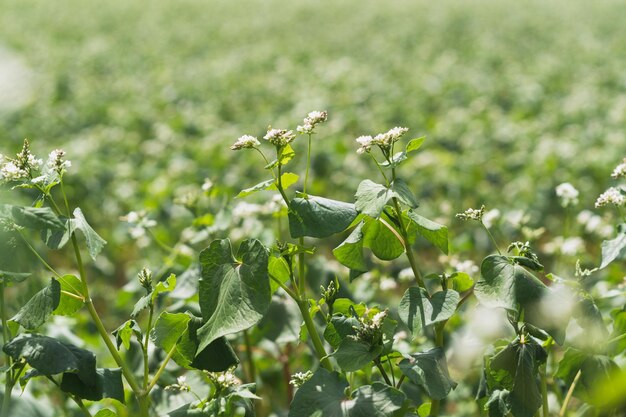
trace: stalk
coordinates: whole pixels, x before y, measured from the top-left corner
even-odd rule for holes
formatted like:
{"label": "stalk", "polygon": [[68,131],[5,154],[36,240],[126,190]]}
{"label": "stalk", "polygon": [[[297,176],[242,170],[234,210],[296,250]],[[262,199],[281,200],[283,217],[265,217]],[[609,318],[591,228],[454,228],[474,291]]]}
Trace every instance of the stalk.
{"label": "stalk", "polygon": [[[9,370],[5,374],[5,381],[4,394],[2,406],[0,413],[0,417],[8,417],[8,413],[11,401],[11,395],[14,383],[13,378],[13,371]],[[10,340],[11,337],[7,325],[6,326],[7,319],[4,294],[5,286],[4,279],[0,281],[0,315],[2,322],[3,344],[7,344]],[[10,356],[6,353],[6,365],[11,369],[12,361]]]}
{"label": "stalk", "polygon": [[544,369],[540,369],[539,373],[540,373],[541,386],[542,402],[542,411],[543,417],[550,417],[549,410],[547,390],[547,383],[546,370],[543,366]]}
{"label": "stalk", "polygon": [[149,308],[149,313],[148,326],[145,335],[144,341],[142,346],[144,367],[143,386],[144,391],[146,390],[149,382],[149,365],[148,356],[149,336],[152,326],[152,324],[154,309],[153,303],[151,301]]}
{"label": "stalk", "polygon": [[250,382],[256,382],[256,370],[253,358],[251,341],[250,340],[249,334],[247,330],[243,330],[243,334],[246,352],[248,365],[248,378]]}
{"label": "stalk", "polygon": [[402,218],[402,212],[398,201],[396,197],[393,197],[392,200],[396,212],[398,223],[400,226],[400,231],[405,242],[405,253],[415,277],[417,282],[420,287],[425,288],[426,287],[421,274],[417,266],[417,262],[411,249],[408,242],[409,242],[408,235],[406,227]]}
{"label": "stalk", "polygon": [[579,370],[576,375],[572,383],[569,388],[559,413],[559,417],[565,417],[567,414],[567,408],[572,396],[576,386],[582,374],[581,370]]}
{"label": "stalk", "polygon": [[308,137],[308,141],[307,160],[305,178],[303,185],[303,193],[307,194],[306,193],[306,191],[308,180],[309,174],[309,170],[311,158],[311,142],[312,136],[309,132]]}
{"label": "stalk", "polygon": [[315,349],[315,351],[322,366],[329,371],[334,370],[327,356],[325,349],[315,326],[309,312],[308,300],[298,299],[296,301],[306,326],[308,332]]}

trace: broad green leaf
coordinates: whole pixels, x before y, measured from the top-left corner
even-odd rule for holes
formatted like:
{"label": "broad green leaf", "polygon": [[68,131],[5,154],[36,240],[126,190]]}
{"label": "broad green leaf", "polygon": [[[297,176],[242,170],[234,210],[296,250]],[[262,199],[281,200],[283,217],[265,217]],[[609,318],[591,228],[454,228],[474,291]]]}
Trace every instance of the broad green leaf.
{"label": "broad green leaf", "polygon": [[264,167],[266,169],[271,169],[279,165],[283,166],[289,163],[295,156],[295,152],[291,146],[288,144],[281,147],[278,151],[278,158],[274,160]]}
{"label": "broad green leaf", "polygon": [[368,343],[361,342],[351,337],[345,337],[342,341],[337,349],[332,355],[335,359],[343,371],[348,372],[352,372],[360,370],[381,354],[382,350],[382,345],[376,345],[373,346]]}
{"label": "broad green leaf", "polygon": [[617,237],[611,240],[606,240],[602,242],[602,261],[600,267],[600,269],[604,268],[616,259],[623,259],[626,255],[626,224],[622,224],[618,226],[618,233]]}
{"label": "broad green leaf", "polygon": [[331,319],[324,332],[324,338],[335,350],[339,347],[341,343],[347,336],[356,334],[355,328],[361,325],[360,324],[359,320],[353,317],[347,317],[343,315],[336,314]]}
{"label": "broad green leaf", "polygon": [[431,413],[432,403],[430,402],[426,402],[421,404],[418,408],[417,412],[419,417],[429,417],[430,413]]}
{"label": "broad green leaf", "polygon": [[503,308],[517,312],[518,304],[525,308],[538,301],[547,292],[547,287],[532,274],[520,266],[513,263],[507,257],[498,255],[490,255],[483,260],[481,267],[481,276],[475,286],[475,293],[481,304],[491,308]]}
{"label": "broad green leaf", "polygon": [[90,255],[93,260],[96,260],[97,255],[100,253],[104,246],[107,242],[98,235],[91,227],[86,220],[80,208],[77,207],[73,212],[74,220],[74,224],[76,229],[81,231],[85,237],[88,250]]}
{"label": "broad green leaf", "polygon": [[367,271],[367,266],[363,254],[363,231],[364,221],[361,221],[354,229],[348,237],[338,246],[333,250],[333,254],[338,261],[345,266],[353,270],[360,271]]}
{"label": "broad green leaf", "polygon": [[290,234],[292,238],[297,238],[306,236],[310,237],[323,238],[344,231],[352,222],[356,218],[357,214],[353,204],[343,202],[314,196],[308,196],[308,198],[295,198],[290,202],[289,219]]}
{"label": "broad green leaf", "polygon": [[150,292],[150,293],[143,296],[135,303],[133,310],[130,315],[131,318],[136,318],[139,314],[139,313],[145,309],[147,309],[152,301],[152,292]]}
{"label": "broad green leaf", "polygon": [[398,314],[402,322],[406,324],[411,332],[416,335],[425,327],[432,324],[448,320],[455,312],[460,298],[458,293],[453,290],[440,291],[435,293],[430,298],[427,291],[420,287],[410,287],[403,296],[398,307]]}
{"label": "broad green leaf", "polygon": [[610,338],[613,342],[609,344],[609,352],[612,357],[616,356],[622,353],[626,352],[626,337],[622,337],[626,332],[626,305],[622,309],[613,311],[611,314],[613,319],[613,328],[611,333]]}
{"label": "broad green leaf", "polygon": [[88,351],[67,343],[62,342],[50,337],[36,334],[22,334],[3,346],[3,351],[17,361],[22,358],[33,368],[41,374],[50,376],[68,372],[76,373],[83,382],[93,385],[96,384],[97,377],[95,365],[95,355]]}
{"label": "broad green leaf", "polygon": [[30,229],[39,230],[50,229],[61,230],[65,230],[65,224],[49,207],[41,208],[14,206],[11,206],[11,212],[13,220],[17,225]]}
{"label": "broad green leaf", "polygon": [[65,224],[62,230],[57,228],[51,229],[47,228],[41,230],[41,238],[44,243],[51,249],[57,250],[62,248],[68,243],[71,238],[72,233],[75,231],[75,222],[71,219],[60,217],[61,221]]}
{"label": "broad green leaf", "polygon": [[237,259],[233,258],[231,245],[228,239],[213,241],[200,255],[200,263],[202,267],[202,277],[199,283],[199,303],[205,323],[198,331],[200,342],[199,348],[200,352],[212,342],[220,337],[246,329],[258,323],[268,309],[271,297],[268,272],[268,250],[257,240],[247,240],[242,243],[237,254]]}
{"label": "broad green leaf", "polygon": [[558,368],[554,376],[561,379],[568,385],[572,382],[576,374],[582,367],[582,365],[588,356],[587,354],[574,348],[568,347],[558,364]]}
{"label": "broad green leaf", "polygon": [[402,373],[414,383],[421,387],[431,399],[440,400],[446,397],[451,390],[455,388],[457,384],[450,378],[449,374],[444,350],[441,348],[435,348],[426,352],[413,354],[409,359],[403,359],[399,364]]}
{"label": "broad green leaf", "polygon": [[383,214],[377,219],[369,218],[365,220],[365,224],[363,228],[363,246],[369,248],[376,257],[382,260],[393,260],[405,253],[405,248],[402,242],[402,238],[399,231],[395,228],[391,221],[387,216]]}
{"label": "broad green leaf", "polygon": [[371,217],[376,218],[380,217],[386,204],[394,197],[406,205],[412,208],[416,208],[418,204],[413,194],[409,189],[407,183],[398,178],[389,188],[383,185],[375,183],[368,179],[361,181],[357,189],[355,207],[358,212],[363,213]]}
{"label": "broad green leaf", "polygon": [[323,368],[319,368],[315,373],[312,378],[302,385],[297,391],[291,404],[288,417],[305,417],[309,416],[322,417],[347,417],[347,413],[344,412],[343,402],[346,400],[344,392],[349,383],[336,372],[330,372]]}
{"label": "broad green leaf", "polygon": [[[604,397],[615,397],[618,392],[623,391],[622,387],[616,386],[613,382],[620,373],[623,372],[614,360],[604,355],[590,355],[583,363],[581,369],[581,377],[580,382],[586,392],[584,399],[588,402],[594,405],[600,405],[605,402]],[[600,386],[605,387],[600,396],[592,394],[598,394],[596,388]]]}
{"label": "broad green leaf", "polygon": [[[268,262],[268,271],[269,275],[273,277],[282,283],[286,283],[290,278],[290,274],[289,267],[285,259],[281,256],[270,255]],[[280,286],[279,284],[274,281],[274,278],[269,281],[272,295]]]}
{"label": "broad green leaf", "polygon": [[64,373],[60,386],[61,390],[78,396],[79,398],[94,401],[98,401],[104,398],[111,398],[123,403],[125,399],[121,368],[107,369],[103,368],[99,368],[95,371],[97,375],[95,384],[89,384],[82,380],[77,374],[71,373]]}
{"label": "broad green leaf", "polygon": [[118,414],[115,412],[109,409],[101,409],[93,416],[96,417],[118,417]]}
{"label": "broad green leaf", "polygon": [[266,314],[256,327],[259,336],[272,341],[278,344],[282,344],[292,342],[297,342],[299,337],[299,331],[302,321],[302,317],[296,302],[289,297],[284,297],[274,296]]}
{"label": "broad green leaf", "polygon": [[446,226],[439,224],[419,215],[411,210],[408,211],[408,216],[417,226],[418,233],[442,251],[443,253],[448,254],[448,230]]}
{"label": "broad green leaf", "polygon": [[393,417],[394,413],[402,408],[406,399],[406,395],[401,391],[380,382],[375,382],[371,385],[363,386],[354,391],[352,395],[352,400],[345,402],[349,417]]}
{"label": "broad green leaf", "polygon": [[[278,188],[275,179],[271,179],[259,183],[252,187],[242,190],[235,198],[240,198],[245,197],[254,193],[265,190],[277,190]],[[281,182],[283,189],[286,189],[298,182],[299,177],[298,175],[290,172],[286,172],[281,175]]]}
{"label": "broad green leaf", "polygon": [[118,350],[122,344],[128,351],[130,347],[131,338],[134,334],[138,341],[141,341],[143,333],[141,329],[136,321],[131,319],[122,324],[122,325],[113,331],[112,333],[116,340]]}
{"label": "broad green leaf", "polygon": [[32,274],[28,273],[24,273],[12,272],[0,270],[0,282],[6,286],[10,286],[14,283],[18,283],[24,281]]}
{"label": "broad green leaf", "polygon": [[68,294],[80,295],[80,291],[82,287],[82,284],[79,278],[73,275],[64,275],[59,280],[61,288],[60,299],[59,304],[53,312],[56,315],[71,316],[83,307],[84,301],[76,298]]}
{"label": "broad green leaf", "polygon": [[484,408],[487,413],[488,417],[506,417],[510,410],[509,401],[509,396],[510,394],[508,390],[494,390],[491,394],[490,398],[486,403]]}
{"label": "broad green leaf", "polygon": [[176,277],[174,274],[170,274],[166,280],[158,282],[155,287],[151,294],[152,301],[156,300],[157,296],[161,294],[170,292],[174,290],[176,286]]}
{"label": "broad green leaf", "polygon": [[181,337],[187,328],[191,318],[188,314],[182,313],[169,313],[164,311],[158,317],[150,334],[150,338],[156,346],[168,352],[169,352]]}
{"label": "broad green leaf", "polygon": [[464,292],[472,288],[474,281],[467,273],[463,272],[454,272],[450,277],[456,291],[460,293]]}
{"label": "broad green leaf", "polygon": [[27,330],[33,330],[41,326],[59,305],[61,293],[61,285],[56,279],[52,278],[48,286],[37,293],[25,304],[11,320],[18,323]]}

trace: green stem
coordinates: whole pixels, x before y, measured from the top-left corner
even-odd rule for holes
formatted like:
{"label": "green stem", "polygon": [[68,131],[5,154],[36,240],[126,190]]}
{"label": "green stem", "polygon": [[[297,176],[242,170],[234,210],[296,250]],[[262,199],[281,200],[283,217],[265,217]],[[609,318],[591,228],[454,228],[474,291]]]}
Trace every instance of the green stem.
{"label": "green stem", "polygon": [[548,400],[547,387],[547,383],[546,370],[544,365],[539,371],[541,382],[542,405],[542,411],[543,417],[550,417],[549,410]]}
{"label": "green stem", "polygon": [[582,374],[581,370],[579,370],[573,380],[572,383],[569,388],[565,398],[563,402],[558,416],[561,417],[565,417],[567,414],[567,408],[572,396],[576,386]]}
{"label": "green stem", "polygon": [[409,242],[408,235],[406,227],[402,218],[402,212],[398,201],[396,197],[393,197],[392,200],[396,213],[398,223],[400,226],[400,231],[405,242],[405,253],[407,257],[412,270],[419,286],[423,288],[427,288],[426,287],[421,274],[417,266],[417,262],[412,251],[408,242]]}
{"label": "green stem", "polygon": [[297,294],[288,287],[277,278],[274,276],[270,274],[270,278],[280,286],[294,301],[298,301],[299,298]]}
{"label": "green stem", "polygon": [[[307,299],[306,294],[306,278],[305,276],[306,274],[305,255],[302,251],[298,255],[298,270],[299,268],[298,279],[299,277],[298,286],[299,294],[301,299],[305,300]],[[299,237],[299,245],[304,248],[304,237]]]}
{"label": "green stem", "polygon": [[[12,390],[13,388],[13,378],[12,371],[7,371],[5,374],[5,381],[4,394],[2,406],[0,413],[0,417],[8,417],[8,412],[10,407]],[[11,336],[8,329],[8,326],[6,325],[7,319],[4,294],[5,286],[4,279],[0,283],[0,317],[2,321],[3,345],[5,345],[10,342]],[[12,359],[10,355],[6,354],[6,365],[10,369],[12,365]]]}
{"label": "green stem", "polygon": [[484,229],[486,230],[487,234],[495,248],[499,255],[503,255],[502,254],[494,237],[487,226],[482,221],[480,222]]}
{"label": "green stem", "polygon": [[309,170],[311,158],[311,148],[312,136],[309,132],[308,137],[308,143],[307,158],[307,162],[305,174],[305,178],[303,186],[303,193],[307,194],[306,193],[306,191],[308,180],[309,174]]}
{"label": "green stem", "polygon": [[30,250],[45,267],[51,272],[56,275],[57,278],[61,279],[61,275],[54,270],[39,254],[36,250],[28,241],[21,231],[17,231],[22,239]]}
{"label": "green stem", "polygon": [[398,389],[399,389],[404,381],[406,377],[404,376],[406,375],[402,374],[399,379],[397,385],[395,386],[397,390]]}
{"label": "green stem", "polygon": [[142,417],[150,417],[149,411],[150,409],[150,399],[149,394],[145,393],[139,396],[138,395],[139,409],[139,416]]}
{"label": "green stem", "polygon": [[377,358],[374,362],[376,366],[379,370],[383,378],[387,384],[387,385],[392,386],[394,386],[393,385],[388,376],[384,368],[378,359]]}
{"label": "green stem", "polygon": [[[83,413],[84,414],[89,417],[93,417],[91,413],[85,405],[81,398],[75,395],[67,393],[67,396],[75,402]],[[47,376],[48,381],[49,380],[60,389],[60,384],[50,376]]]}
{"label": "green stem", "polygon": [[290,202],[284,191],[282,184],[281,165],[279,164],[277,168],[278,172],[278,176],[276,180],[277,182],[277,186],[278,190],[286,204],[289,209],[290,205]]}
{"label": "green stem", "polygon": [[329,371],[334,370],[327,356],[325,349],[315,326],[309,312],[308,300],[298,299],[300,300],[296,300],[302,316],[304,320],[306,328],[314,346],[315,351],[322,366]]}
{"label": "green stem", "polygon": [[244,329],[243,334],[244,340],[247,358],[248,366],[248,376],[249,382],[254,383],[256,382],[256,370],[252,352],[252,347],[248,331]]}
{"label": "green stem", "polygon": [[[270,164],[269,161],[265,155],[260,149],[255,147],[254,149],[261,155],[266,164],[266,166]],[[275,180],[277,178],[274,172],[273,168],[270,170]]]}
{"label": "green stem", "polygon": [[169,254],[175,252],[174,248],[168,245],[161,240],[149,229],[145,229],[159,247]]}
{"label": "green stem", "polygon": [[149,307],[149,312],[148,325],[145,334],[144,341],[142,345],[143,360],[144,364],[143,387],[144,391],[146,391],[149,381],[149,360],[148,355],[149,339],[149,335],[152,328],[152,324],[154,309],[153,303],[151,301]]}
{"label": "green stem", "polygon": [[371,152],[368,152],[368,153],[375,163],[380,172],[385,180],[387,186],[391,185],[390,184],[390,183],[382,168],[377,160]]}
{"label": "green stem", "polygon": [[146,396],[152,390],[158,381],[165,369],[170,360],[176,351],[177,347],[175,343],[168,353],[166,357],[152,379],[145,391]]}

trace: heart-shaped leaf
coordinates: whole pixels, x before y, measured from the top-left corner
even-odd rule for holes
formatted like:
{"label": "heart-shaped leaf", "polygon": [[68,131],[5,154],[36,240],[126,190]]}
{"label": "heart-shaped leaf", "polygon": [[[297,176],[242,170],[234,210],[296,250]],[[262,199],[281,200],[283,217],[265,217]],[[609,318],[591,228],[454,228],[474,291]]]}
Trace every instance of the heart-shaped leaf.
{"label": "heart-shaped leaf", "polygon": [[446,397],[449,393],[457,384],[451,379],[449,375],[445,353],[442,348],[435,348],[426,352],[413,354],[409,359],[403,359],[399,364],[402,373],[426,392],[431,399],[440,400]]}
{"label": "heart-shaped leaf", "polygon": [[59,305],[61,294],[61,285],[56,279],[52,278],[49,285],[34,295],[18,312],[11,320],[18,323],[26,329],[33,330],[41,326]]}
{"label": "heart-shaped leaf", "polygon": [[452,290],[439,291],[435,293],[430,298],[427,291],[420,287],[411,287],[406,291],[401,300],[398,309],[399,318],[405,323],[413,334],[418,334],[425,327],[429,325],[447,320],[455,313],[460,297],[456,291]]}
{"label": "heart-shaped leaf", "polygon": [[350,225],[357,215],[354,205],[339,201],[313,196],[308,196],[308,198],[295,198],[290,202],[289,221],[290,233],[293,239],[306,236],[320,238],[324,238],[343,231]]}

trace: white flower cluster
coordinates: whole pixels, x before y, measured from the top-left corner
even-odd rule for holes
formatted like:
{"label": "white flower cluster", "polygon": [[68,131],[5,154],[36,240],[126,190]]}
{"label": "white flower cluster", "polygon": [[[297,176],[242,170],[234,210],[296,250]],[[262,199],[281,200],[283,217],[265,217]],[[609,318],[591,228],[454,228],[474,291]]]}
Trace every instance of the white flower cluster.
{"label": "white flower cluster", "polygon": [[456,218],[458,218],[462,220],[471,220],[482,221],[483,216],[485,211],[485,207],[483,204],[480,209],[478,209],[468,208],[465,212],[456,214]]}
{"label": "white flower cluster", "polygon": [[232,150],[239,150],[249,148],[254,148],[260,145],[260,143],[256,137],[249,135],[244,135],[239,137],[235,143],[229,148]]}
{"label": "white flower cluster", "polygon": [[321,123],[326,121],[328,116],[327,111],[311,111],[303,121],[303,125],[297,126],[297,132],[303,134],[313,134],[316,126]]}
{"label": "white flower cluster", "polygon": [[578,204],[579,191],[571,184],[567,182],[558,185],[555,190],[557,196],[560,200],[562,206],[564,207],[573,206]]}
{"label": "white flower cluster", "polygon": [[276,146],[281,147],[286,145],[292,142],[296,137],[292,130],[278,129],[269,129],[264,137],[264,139],[268,141],[272,144]]}
{"label": "white flower cluster", "polygon": [[182,375],[177,378],[177,380],[176,384],[169,385],[165,387],[165,390],[169,391],[184,392],[189,392],[191,389],[189,385],[187,384],[186,380],[186,376]]}
{"label": "white flower cluster", "polygon": [[51,171],[55,171],[60,175],[65,172],[69,168],[71,167],[71,161],[67,160],[64,160],[66,153],[63,149],[57,149],[52,151],[49,155],[48,160],[46,163],[46,167]]}
{"label": "white flower cluster", "polygon": [[22,151],[16,155],[16,159],[7,158],[6,156],[0,155],[0,182],[8,182],[26,180],[36,176],[35,175],[41,168],[43,164],[42,160],[37,158],[31,153],[29,143],[25,139]]}
{"label": "white flower cluster", "polygon": [[303,372],[299,372],[292,375],[289,384],[292,385],[297,388],[301,387],[307,381],[312,378],[313,374],[310,370],[309,371]]}
{"label": "white flower cluster", "polygon": [[623,162],[617,166],[614,170],[611,175],[612,178],[617,179],[621,177],[626,177],[626,158],[624,158]]}
{"label": "white flower cluster", "polygon": [[224,372],[207,372],[208,376],[211,380],[218,388],[220,390],[233,386],[240,385],[241,381],[235,376],[232,369]]}
{"label": "white flower cluster", "polygon": [[135,239],[138,239],[146,235],[146,229],[151,228],[157,225],[156,221],[148,218],[146,211],[138,211],[140,212],[131,211],[125,216],[120,217],[120,220],[127,222],[131,225],[130,232],[131,236]]}
{"label": "white flower cluster", "polygon": [[598,208],[611,204],[617,206],[622,206],[626,204],[626,192],[622,189],[614,187],[611,187],[599,196],[595,203],[595,207]]}
{"label": "white flower cluster", "polygon": [[371,136],[361,136],[356,139],[357,143],[359,143],[360,147],[357,151],[358,154],[362,154],[366,152],[370,152],[373,145],[377,145],[382,149],[386,151],[390,149],[392,144],[399,140],[410,129],[402,127],[395,127],[384,133],[381,133],[373,137]]}

